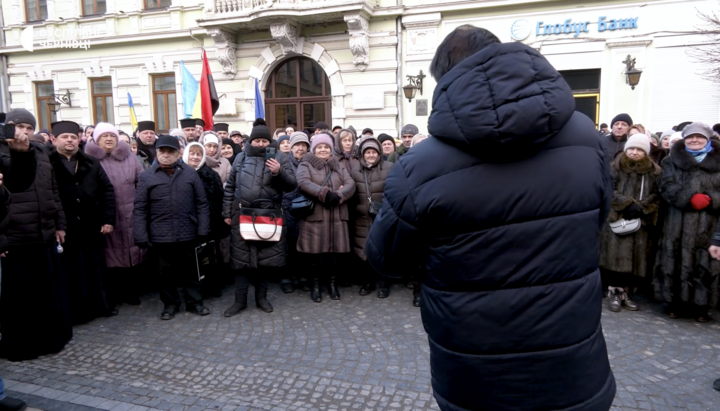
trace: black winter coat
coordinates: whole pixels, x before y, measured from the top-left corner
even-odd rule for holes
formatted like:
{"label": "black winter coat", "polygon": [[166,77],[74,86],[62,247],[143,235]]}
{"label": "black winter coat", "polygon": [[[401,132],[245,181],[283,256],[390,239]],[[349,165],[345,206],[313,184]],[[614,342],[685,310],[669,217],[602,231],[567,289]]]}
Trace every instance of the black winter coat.
{"label": "black winter coat", "polygon": [[292,166],[286,156],[278,156],[277,160],[282,165],[278,174],[274,177],[265,164],[265,149],[252,146],[248,144],[245,151],[236,157],[224,190],[223,217],[231,219],[231,264],[233,269],[269,267],[281,267],[285,265],[286,258],[285,227],[281,241],[277,242],[245,241],[239,234],[239,224],[240,206],[255,208],[282,208],[283,192],[292,192],[297,186]]}
{"label": "black winter coat", "polygon": [[[284,223],[287,228],[287,235],[296,238],[299,236],[299,223],[289,212],[293,200],[297,198],[300,194],[299,188],[296,185],[296,188],[289,192],[283,194],[282,206],[285,211],[284,216]],[[287,158],[291,165],[294,175],[296,175],[299,162],[290,153]]]}
{"label": "black winter coat", "polygon": [[9,245],[35,244],[46,243],[55,237],[56,230],[67,230],[66,221],[57,187],[54,170],[43,147],[31,141],[29,151],[21,151],[9,150],[9,161],[3,168],[9,167],[8,172],[4,177],[4,183],[12,195],[13,201],[9,208],[10,220],[7,230],[6,237]]}
{"label": "black winter coat", "polygon": [[625,144],[628,138],[627,135],[623,136],[619,141],[615,139],[616,138],[610,133],[601,139],[603,145],[603,149],[604,155],[609,164],[612,164],[616,158],[618,154],[624,151]]}
{"label": "black winter coat", "polygon": [[210,214],[210,231],[212,239],[218,240],[227,237],[230,233],[230,227],[224,221],[222,214],[224,191],[222,182],[219,174],[214,171],[207,164],[203,164],[197,171],[200,178],[206,194],[209,206]]}
{"label": "black winter coat", "polygon": [[98,236],[103,225],[116,225],[116,207],[114,189],[99,161],[95,158],[88,156],[82,151],[76,152],[77,168],[75,175],[71,174],[63,163],[61,156],[57,151],[52,151],[49,156],[50,161],[54,169],[60,197],[67,221],[68,237],[76,237]]}
{"label": "black winter coat", "polygon": [[434,136],[401,156],[386,180],[384,204],[372,227],[365,250],[370,264],[384,276],[400,276],[420,261],[423,267],[422,320],[429,337],[432,380],[435,397],[442,411],[479,410],[495,411],[526,410],[608,411],[616,392],[601,326],[601,284],[598,266],[599,234],[607,216],[612,195],[610,172],[592,122],[585,115],[575,112],[572,92],[559,73],[535,50],[521,43],[492,44],[457,65],[440,79],[434,93],[428,132]]}
{"label": "black winter coat", "polygon": [[169,175],[157,164],[141,174],[136,193],[133,215],[133,236],[136,244],[147,243],[170,243],[195,240],[197,236],[210,236],[210,218],[208,201],[200,178],[194,169],[181,161],[177,161],[173,175]]}

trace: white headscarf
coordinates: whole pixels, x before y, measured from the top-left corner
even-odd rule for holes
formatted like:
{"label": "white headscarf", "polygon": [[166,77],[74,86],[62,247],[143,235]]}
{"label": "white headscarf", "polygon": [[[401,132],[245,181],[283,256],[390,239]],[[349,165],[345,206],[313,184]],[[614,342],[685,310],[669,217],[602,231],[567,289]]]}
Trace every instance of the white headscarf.
{"label": "white headscarf", "polygon": [[183,157],[182,157],[184,162],[189,165],[189,161],[188,163],[189,158],[190,148],[194,146],[200,147],[202,151],[202,159],[198,167],[193,167],[197,170],[202,167],[205,163],[206,157],[206,152],[204,146],[196,142],[191,142],[193,143],[188,144],[183,153]]}

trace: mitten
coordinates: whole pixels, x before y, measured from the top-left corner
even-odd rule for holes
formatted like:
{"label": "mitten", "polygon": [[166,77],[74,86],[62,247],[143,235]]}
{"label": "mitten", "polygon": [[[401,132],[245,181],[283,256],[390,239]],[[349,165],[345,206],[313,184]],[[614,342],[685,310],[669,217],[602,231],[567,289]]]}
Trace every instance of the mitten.
{"label": "mitten", "polygon": [[692,196],[690,203],[693,209],[699,211],[704,209],[708,207],[711,203],[711,199],[708,195],[699,193]]}
{"label": "mitten", "polygon": [[327,193],[325,197],[325,201],[324,205],[328,208],[332,208],[337,206],[338,205],[340,200],[340,196],[336,193],[332,191],[331,191]]}

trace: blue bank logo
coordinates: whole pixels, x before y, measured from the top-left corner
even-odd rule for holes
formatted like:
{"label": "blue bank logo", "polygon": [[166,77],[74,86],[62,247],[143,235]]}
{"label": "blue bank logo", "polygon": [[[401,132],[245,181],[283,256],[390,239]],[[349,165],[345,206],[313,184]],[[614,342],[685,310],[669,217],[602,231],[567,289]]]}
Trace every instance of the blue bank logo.
{"label": "blue bank logo", "polygon": [[513,22],[510,29],[510,34],[512,39],[516,41],[521,41],[527,39],[531,33],[532,29],[530,22],[524,19],[520,19]]}

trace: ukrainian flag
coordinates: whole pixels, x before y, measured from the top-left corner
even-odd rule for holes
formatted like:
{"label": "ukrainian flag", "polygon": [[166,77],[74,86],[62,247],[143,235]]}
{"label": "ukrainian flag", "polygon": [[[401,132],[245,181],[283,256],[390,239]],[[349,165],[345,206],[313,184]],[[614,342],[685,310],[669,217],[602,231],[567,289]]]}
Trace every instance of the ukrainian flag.
{"label": "ukrainian flag", "polygon": [[127,93],[128,99],[128,104],[130,112],[130,117],[132,126],[133,134],[136,129],[137,129],[138,125],[138,123],[133,103],[132,98],[129,92]]}
{"label": "ukrainian flag", "polygon": [[197,110],[197,116],[193,114],[195,104],[199,93],[199,83],[184,65],[184,61],[181,61],[181,68],[183,108],[183,113],[185,118],[201,118],[200,109]]}

